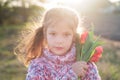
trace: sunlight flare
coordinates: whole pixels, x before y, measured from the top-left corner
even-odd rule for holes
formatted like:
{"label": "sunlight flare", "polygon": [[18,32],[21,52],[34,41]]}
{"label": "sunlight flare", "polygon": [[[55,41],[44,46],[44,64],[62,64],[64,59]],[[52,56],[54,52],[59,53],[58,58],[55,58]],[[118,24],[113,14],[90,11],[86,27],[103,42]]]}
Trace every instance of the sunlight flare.
{"label": "sunlight flare", "polygon": [[83,33],[84,29],[83,27],[78,27],[77,29],[77,33],[81,35]]}
{"label": "sunlight flare", "polygon": [[61,5],[68,6],[74,8],[76,8],[84,6],[88,3],[90,3],[90,1],[88,0],[46,0],[47,4],[44,6],[47,8],[52,7],[50,6]]}

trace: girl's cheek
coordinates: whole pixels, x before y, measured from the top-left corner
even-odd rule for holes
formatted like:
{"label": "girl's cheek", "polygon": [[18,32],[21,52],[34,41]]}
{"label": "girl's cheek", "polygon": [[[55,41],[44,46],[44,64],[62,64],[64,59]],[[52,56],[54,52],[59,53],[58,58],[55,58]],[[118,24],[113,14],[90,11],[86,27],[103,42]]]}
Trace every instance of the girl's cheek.
{"label": "girl's cheek", "polygon": [[71,36],[67,37],[66,36],[65,40],[69,41],[73,40],[73,37]]}
{"label": "girl's cheek", "polygon": [[50,35],[49,34],[47,38],[50,39],[55,39],[57,37]]}

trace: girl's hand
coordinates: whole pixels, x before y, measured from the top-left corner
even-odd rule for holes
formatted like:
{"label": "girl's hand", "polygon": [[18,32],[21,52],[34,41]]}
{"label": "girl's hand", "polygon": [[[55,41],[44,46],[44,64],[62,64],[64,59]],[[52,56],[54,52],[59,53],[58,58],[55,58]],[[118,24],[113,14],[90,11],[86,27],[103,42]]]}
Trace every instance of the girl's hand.
{"label": "girl's hand", "polygon": [[88,66],[86,62],[82,61],[79,61],[75,62],[72,66],[73,71],[80,77],[84,77],[88,68]]}

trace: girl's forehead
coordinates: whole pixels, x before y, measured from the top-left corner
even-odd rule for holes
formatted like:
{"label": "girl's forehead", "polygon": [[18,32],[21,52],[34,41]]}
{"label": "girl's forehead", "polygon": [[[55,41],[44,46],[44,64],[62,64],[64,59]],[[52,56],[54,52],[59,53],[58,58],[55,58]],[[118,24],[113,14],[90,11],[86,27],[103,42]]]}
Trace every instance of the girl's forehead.
{"label": "girl's forehead", "polygon": [[56,23],[55,25],[49,25],[48,29],[46,30],[50,31],[61,32],[72,32],[73,33],[74,32],[73,28],[68,25],[67,23],[63,22],[58,22],[60,23]]}
{"label": "girl's forehead", "polygon": [[78,19],[77,14],[76,14],[72,11],[65,8],[66,9],[62,8],[54,8],[50,10],[49,10],[44,17],[43,22],[43,26],[47,26],[45,27],[51,26],[49,25],[55,26],[60,22],[62,22],[60,21],[67,23],[64,25],[69,25],[70,27],[77,28],[78,24]]}
{"label": "girl's forehead", "polygon": [[51,25],[53,27],[60,26],[61,24],[61,28],[63,26],[73,27],[76,27],[73,22],[72,20],[66,19],[61,19],[57,20],[51,20],[49,25]]}
{"label": "girl's forehead", "polygon": [[61,21],[49,24],[48,27],[53,28],[70,28],[70,30],[72,26],[67,22],[64,20],[62,21]]}

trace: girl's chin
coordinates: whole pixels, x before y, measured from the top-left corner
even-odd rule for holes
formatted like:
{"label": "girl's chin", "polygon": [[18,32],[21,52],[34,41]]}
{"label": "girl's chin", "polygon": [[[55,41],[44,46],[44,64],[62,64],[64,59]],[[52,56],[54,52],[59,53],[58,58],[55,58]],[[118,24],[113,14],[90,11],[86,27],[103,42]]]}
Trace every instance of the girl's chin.
{"label": "girl's chin", "polygon": [[50,51],[54,54],[60,56],[65,55],[65,52],[54,51]]}

